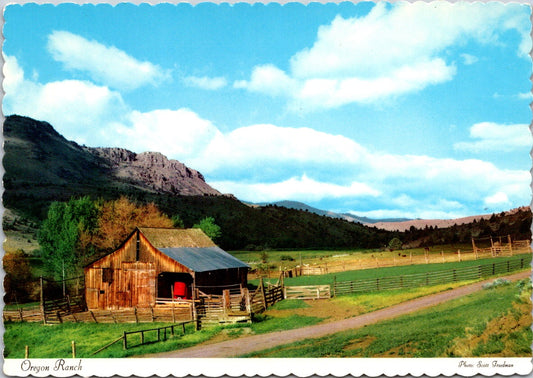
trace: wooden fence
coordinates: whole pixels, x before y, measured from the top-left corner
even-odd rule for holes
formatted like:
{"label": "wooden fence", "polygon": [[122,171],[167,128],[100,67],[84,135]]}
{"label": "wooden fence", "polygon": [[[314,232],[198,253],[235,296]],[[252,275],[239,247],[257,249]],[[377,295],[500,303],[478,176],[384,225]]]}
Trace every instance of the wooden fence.
{"label": "wooden fence", "polygon": [[353,281],[334,282],[333,287],[333,296],[353,293],[415,287],[426,286],[469,280],[473,280],[511,272],[522,269],[528,266],[528,259],[522,257],[521,259],[498,262],[469,267],[438,271],[398,276],[384,277]]}
{"label": "wooden fence", "polygon": [[327,299],[331,298],[331,294],[330,285],[314,285],[310,286],[284,286],[284,299]]}
{"label": "wooden fence", "polygon": [[[107,323],[139,323],[162,322],[180,322],[193,320],[193,312],[191,306],[169,306],[161,307],[160,306],[145,308],[135,308],[115,310],[92,310],[81,312],[73,312],[68,314],[60,313],[56,322],[62,323],[65,322]],[[15,310],[5,310],[3,315],[4,321],[11,321],[18,322],[22,321],[31,322],[43,322],[43,312],[38,308],[34,308],[30,310],[23,309]],[[47,323],[51,323],[50,318],[47,318]]]}
{"label": "wooden fence", "polygon": [[508,244],[497,245],[487,248],[480,248],[476,247],[472,250],[458,250],[452,253],[436,252],[424,252],[417,254],[407,251],[398,250],[398,255],[384,257],[378,252],[363,259],[356,259],[312,265],[307,265],[299,266],[288,271],[284,276],[289,277],[304,275],[319,275],[347,271],[409,265],[452,262],[458,262],[470,260],[477,260],[483,258],[510,256],[522,254],[532,253],[529,240],[518,240]]}

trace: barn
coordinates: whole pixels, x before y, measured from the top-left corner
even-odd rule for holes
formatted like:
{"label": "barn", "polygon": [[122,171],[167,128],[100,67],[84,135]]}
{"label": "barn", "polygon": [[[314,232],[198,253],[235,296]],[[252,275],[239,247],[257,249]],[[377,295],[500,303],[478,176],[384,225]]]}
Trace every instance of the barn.
{"label": "barn", "polygon": [[86,304],[89,309],[114,309],[155,306],[157,299],[190,299],[199,291],[208,294],[221,294],[223,289],[245,287],[247,283],[247,274],[249,266],[218,247],[201,229],[136,228],[115,251],[84,267]]}

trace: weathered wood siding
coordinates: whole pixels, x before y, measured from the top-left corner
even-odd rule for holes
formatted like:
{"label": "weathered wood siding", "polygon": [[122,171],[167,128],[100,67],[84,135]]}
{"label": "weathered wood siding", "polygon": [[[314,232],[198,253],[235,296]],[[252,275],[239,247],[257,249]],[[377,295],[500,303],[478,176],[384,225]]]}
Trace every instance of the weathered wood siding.
{"label": "weathered wood siding", "polygon": [[99,259],[85,268],[85,295],[88,309],[116,309],[154,306],[158,295],[158,277],[160,273],[185,273],[191,275],[194,285],[202,286],[201,290],[207,293],[218,293],[222,290],[220,286],[247,285],[247,268],[232,268],[215,270],[207,272],[195,272],[162,253],[149,242],[142,232],[136,230],[116,251]]}
{"label": "weathered wood siding", "polygon": [[137,230],[114,252],[96,261],[85,269],[86,300],[88,309],[115,309],[133,307],[147,307],[155,305],[155,299],[157,295],[157,275],[161,272],[176,272],[191,273],[189,269],[163,254],[151,245],[147,239]]}

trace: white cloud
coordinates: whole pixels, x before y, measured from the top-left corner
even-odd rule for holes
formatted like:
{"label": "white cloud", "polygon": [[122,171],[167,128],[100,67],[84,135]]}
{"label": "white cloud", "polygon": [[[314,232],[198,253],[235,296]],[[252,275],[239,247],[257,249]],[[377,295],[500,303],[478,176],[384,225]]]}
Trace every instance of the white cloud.
{"label": "white cloud", "polygon": [[531,101],[533,100],[533,93],[529,92],[525,92],[527,93],[519,93],[515,96],[519,99],[523,99]]}
{"label": "white cloud", "polygon": [[123,51],[113,46],[108,47],[94,40],[88,40],[78,35],[65,31],[55,31],[48,36],[47,47],[53,58],[63,64],[66,69],[86,72],[94,80],[100,83],[117,89],[132,90],[145,85],[156,85],[163,80],[169,77],[169,74],[158,66],[146,61],[142,62],[130,56]]}
{"label": "white cloud", "polygon": [[300,177],[292,177],[281,182],[271,183],[248,183],[242,182],[220,181],[210,183],[224,192],[236,194],[239,198],[247,198],[256,202],[266,202],[284,200],[315,201],[319,201],[325,198],[362,197],[374,197],[380,194],[377,190],[364,183],[353,182],[346,186],[339,185],[331,183],[321,182],[312,179],[304,175]]}
{"label": "white cloud", "polygon": [[470,54],[464,53],[460,55],[463,60],[463,63],[466,65],[471,65],[477,62],[478,62],[479,59],[475,56]]}
{"label": "white cloud", "polygon": [[90,139],[95,139],[90,134],[98,134],[101,129],[105,129],[111,122],[120,120],[121,116],[127,111],[127,107],[119,93],[86,81],[70,80],[59,81],[42,84],[25,78],[24,74],[15,57],[5,56],[4,76],[5,74],[4,87],[6,94],[4,98],[3,107],[4,114],[11,114],[15,113],[50,122],[67,138],[75,140],[79,143],[85,143]]}
{"label": "white cloud", "polygon": [[[431,85],[436,85],[451,80],[456,72],[456,67],[445,59],[450,48],[461,45],[470,40],[474,40],[480,43],[500,43],[499,38],[500,33],[511,30],[518,32],[522,41],[519,47],[519,55],[528,56],[524,52],[532,45],[529,36],[529,17],[526,7],[518,5],[434,2],[399,3],[392,5],[380,2],[366,16],[349,18],[338,16],[328,25],[323,25],[319,28],[316,40],[313,45],[294,54],[290,60],[290,69],[286,72],[272,65],[259,65],[254,68],[249,81],[242,80],[235,83],[235,87],[287,98],[291,109],[313,110],[323,108],[334,108],[350,103],[373,102],[389,97],[419,91]],[[476,57],[463,52],[463,58],[466,64],[474,63]]]}
{"label": "white cloud", "polygon": [[124,123],[115,125],[113,132],[114,138],[120,141],[121,145],[134,151],[154,151],[163,153],[169,157],[178,158],[183,161],[197,156],[199,152],[204,150],[206,145],[213,139],[221,135],[217,128],[210,122],[200,117],[190,109],[180,109],[176,110],[162,109],[143,113],[136,111],[130,113]]}
{"label": "white cloud", "polygon": [[528,124],[516,124],[506,125],[489,122],[482,122],[473,125],[470,129],[470,136],[476,141],[468,142],[461,142],[454,144],[454,149],[473,152],[496,151],[508,152],[516,150],[518,148],[531,148],[533,144],[533,140]]}
{"label": "white cloud", "polygon": [[203,76],[204,77],[191,76],[182,78],[184,83],[189,86],[207,90],[215,90],[220,89],[224,87],[228,84],[226,79],[223,77],[214,77],[214,78]]}
{"label": "white cloud", "polygon": [[[14,57],[7,56],[4,68],[6,97],[4,103],[4,114],[16,113],[48,121],[67,138],[92,145],[125,147],[138,152],[149,150],[162,152],[170,158],[175,158],[204,173],[213,186],[225,192],[232,192],[242,198],[258,201],[290,199],[314,202],[329,199],[342,199],[342,203],[353,203],[354,209],[371,207],[385,211],[393,210],[410,217],[437,217],[471,215],[473,208],[482,208],[489,205],[502,209],[523,205],[530,200],[530,174],[526,171],[500,169],[489,162],[473,159],[464,160],[435,158],[421,155],[398,155],[369,150],[352,139],[307,128],[282,127],[269,124],[249,125],[224,134],[213,124],[190,109],[164,109],[142,112],[129,109],[117,92],[87,82],[70,80],[43,84],[28,79]],[[471,129],[472,137],[517,142],[525,131],[529,132],[526,125],[501,125],[484,123]]]}
{"label": "white cloud", "polygon": [[495,206],[509,206],[511,203],[508,198],[507,194],[506,194],[502,192],[498,192],[485,198],[484,201],[485,204],[490,207]]}
{"label": "white cloud", "polygon": [[247,89],[251,91],[265,93],[272,96],[277,96],[296,91],[297,84],[296,81],[290,78],[285,72],[274,66],[269,64],[270,65],[261,65],[254,68],[252,72],[250,81],[241,80],[234,83],[234,88],[240,88]]}

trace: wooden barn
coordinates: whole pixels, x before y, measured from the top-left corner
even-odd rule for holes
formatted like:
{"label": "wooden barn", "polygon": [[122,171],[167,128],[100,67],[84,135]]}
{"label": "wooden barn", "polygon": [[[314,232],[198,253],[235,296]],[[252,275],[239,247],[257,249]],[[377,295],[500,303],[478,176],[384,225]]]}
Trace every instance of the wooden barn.
{"label": "wooden barn", "polygon": [[208,294],[221,294],[223,289],[245,287],[247,283],[247,274],[249,266],[229,254],[214,244],[212,240],[200,229],[136,228],[120,246],[117,250],[86,266],[84,270],[86,303],[89,309],[113,309],[156,306],[156,299],[191,299],[197,289]]}

